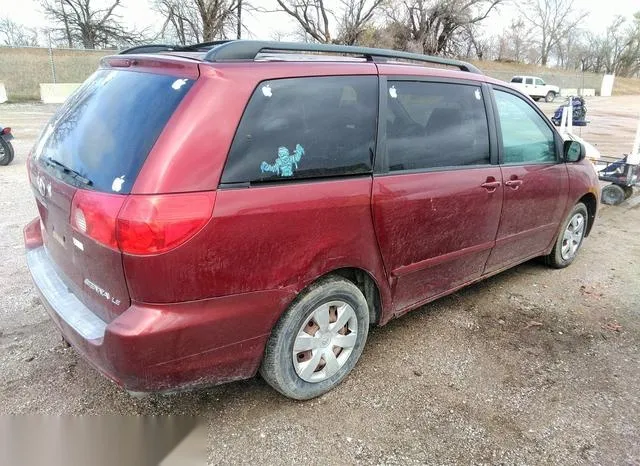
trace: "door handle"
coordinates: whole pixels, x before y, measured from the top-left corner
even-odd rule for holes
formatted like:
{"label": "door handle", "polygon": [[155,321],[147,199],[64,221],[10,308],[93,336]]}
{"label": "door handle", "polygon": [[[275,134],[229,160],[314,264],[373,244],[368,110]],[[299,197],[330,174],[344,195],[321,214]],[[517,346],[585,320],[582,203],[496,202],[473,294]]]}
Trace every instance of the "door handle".
{"label": "door handle", "polygon": [[516,180],[509,180],[505,182],[505,185],[510,187],[515,190],[516,189],[518,189],[522,184],[522,180],[514,179]]}
{"label": "door handle", "polygon": [[484,188],[486,189],[490,192],[494,192],[501,184],[501,182],[497,181],[488,181],[480,185]]}

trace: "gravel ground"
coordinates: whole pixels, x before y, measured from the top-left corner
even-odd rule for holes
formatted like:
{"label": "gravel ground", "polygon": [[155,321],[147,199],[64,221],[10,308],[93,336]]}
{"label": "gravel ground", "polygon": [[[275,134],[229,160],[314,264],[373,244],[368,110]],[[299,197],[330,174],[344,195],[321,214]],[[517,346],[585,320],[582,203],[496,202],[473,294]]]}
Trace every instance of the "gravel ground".
{"label": "gravel ground", "polygon": [[[640,464],[640,322],[640,198],[633,198],[620,207],[603,209],[594,230],[574,264],[566,270],[551,270],[536,262],[527,263],[433,303],[371,332],[364,354],[351,376],[337,390],[311,402],[294,402],[277,395],[260,378],[188,393],[133,399],[89,367],[73,350],[65,347],[36,296],[25,265],[21,229],[37,213],[26,182],[25,157],[40,129],[55,108],[36,104],[17,104],[0,106],[0,121],[14,128],[17,157],[10,167],[0,167],[0,400],[0,414],[197,414],[208,419],[210,463],[302,463],[315,464],[374,463],[397,464],[437,463],[572,464]],[[640,106],[640,97],[628,98],[595,99],[589,107],[593,122],[605,122],[613,129],[594,135],[598,143],[615,150],[621,140],[629,151],[636,109]]]}

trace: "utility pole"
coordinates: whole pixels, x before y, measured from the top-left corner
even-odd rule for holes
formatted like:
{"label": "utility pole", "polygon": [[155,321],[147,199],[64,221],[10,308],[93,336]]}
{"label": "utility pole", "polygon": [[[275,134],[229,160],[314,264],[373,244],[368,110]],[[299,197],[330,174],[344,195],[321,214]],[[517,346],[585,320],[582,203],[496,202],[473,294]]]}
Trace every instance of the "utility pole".
{"label": "utility pole", "polygon": [[237,13],[237,39],[241,39],[242,31],[242,21],[241,17],[242,13],[242,0],[238,0]]}

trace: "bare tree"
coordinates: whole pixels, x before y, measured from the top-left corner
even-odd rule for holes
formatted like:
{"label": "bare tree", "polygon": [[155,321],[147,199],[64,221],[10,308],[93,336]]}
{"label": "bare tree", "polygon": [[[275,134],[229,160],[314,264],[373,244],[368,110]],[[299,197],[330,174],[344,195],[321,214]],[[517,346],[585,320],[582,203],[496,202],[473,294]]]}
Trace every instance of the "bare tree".
{"label": "bare tree", "polygon": [[332,43],[332,38],[330,24],[330,20],[333,16],[333,12],[328,9],[325,4],[325,0],[277,0],[279,7],[285,12],[294,18],[302,28],[305,34],[309,36],[312,40],[322,43]]}
{"label": "bare tree", "polygon": [[499,34],[492,37],[490,54],[493,59],[500,61],[524,63],[528,61],[535,46],[531,29],[533,29],[521,18],[514,18],[509,25]]}
{"label": "bare tree", "polygon": [[[353,45],[359,42],[363,33],[372,23],[375,15],[386,0],[339,0],[336,5],[338,11],[333,11],[327,7],[327,0],[277,0],[279,7],[278,11],[283,11],[295,19],[302,31],[303,39],[324,43],[337,43]],[[332,35],[336,31],[336,38]]]}
{"label": "bare tree", "polygon": [[191,43],[207,42],[228,37],[236,29],[241,27],[241,23],[236,20],[240,11],[238,0],[156,0],[153,8],[166,18],[161,30],[162,35],[176,40],[179,44],[184,45]]}
{"label": "bare tree", "polygon": [[0,45],[5,46],[17,47],[34,46],[38,46],[38,35],[35,29],[28,28],[8,18],[2,18],[0,21]]}
{"label": "bare tree", "polygon": [[122,25],[121,18],[117,15],[116,10],[121,7],[121,0],[111,0],[107,3],[94,0],[41,0],[45,14],[49,19],[60,26],[59,30],[66,38],[69,46],[80,45],[86,49],[103,48],[134,43],[141,40],[141,34],[129,30]]}
{"label": "bare tree", "polygon": [[339,33],[338,38],[339,42],[348,45],[353,45],[359,42],[363,33],[372,22],[377,11],[378,11],[384,0],[341,0],[342,12],[339,28]]}
{"label": "bare tree", "polygon": [[476,27],[489,16],[491,12],[506,0],[404,0],[399,9],[397,4],[389,5],[388,14],[397,31],[401,31],[403,38],[407,38],[408,42],[403,48],[411,48],[427,54],[454,55],[463,53],[470,35],[476,34]]}
{"label": "bare tree", "polygon": [[619,55],[618,62],[614,69],[617,74],[624,76],[638,76],[640,73],[640,12],[637,11],[631,24],[627,29],[625,35],[624,47]]}
{"label": "bare tree", "polygon": [[521,10],[522,15],[533,27],[538,36],[540,56],[540,62],[543,66],[547,66],[550,55],[558,46],[562,40],[566,38],[577,28],[587,15],[587,13],[576,11],[574,6],[575,0],[528,0]]}

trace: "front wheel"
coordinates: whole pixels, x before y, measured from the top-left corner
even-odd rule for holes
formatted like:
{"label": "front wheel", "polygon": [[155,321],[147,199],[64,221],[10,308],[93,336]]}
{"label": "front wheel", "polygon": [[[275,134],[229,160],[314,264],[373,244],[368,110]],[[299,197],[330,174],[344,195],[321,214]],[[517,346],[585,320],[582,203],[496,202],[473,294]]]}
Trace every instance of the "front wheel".
{"label": "front wheel", "polygon": [[14,157],[14,152],[13,147],[10,142],[5,141],[1,136],[0,138],[0,166],[5,166],[11,163]]}
{"label": "front wheel", "polygon": [[555,99],[556,95],[553,91],[549,91],[546,95],[545,98],[545,102],[550,103],[552,103]]}
{"label": "front wheel", "polygon": [[582,243],[587,230],[588,214],[586,206],[582,203],[577,203],[574,207],[564,222],[560,233],[550,254],[545,257],[545,262],[550,266],[556,268],[565,268],[573,262]]}
{"label": "front wheel", "polygon": [[306,400],[322,395],[337,386],[351,371],[360,357],[366,341],[369,327],[369,309],[365,298],[360,289],[351,282],[340,277],[331,277],[319,281],[298,297],[277,323],[267,344],[260,372],[265,381],[285,396],[299,400]]}

